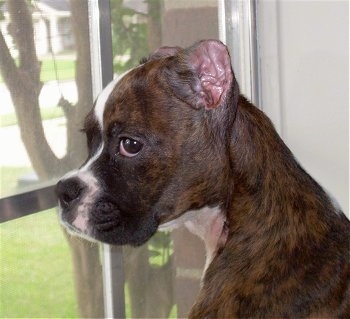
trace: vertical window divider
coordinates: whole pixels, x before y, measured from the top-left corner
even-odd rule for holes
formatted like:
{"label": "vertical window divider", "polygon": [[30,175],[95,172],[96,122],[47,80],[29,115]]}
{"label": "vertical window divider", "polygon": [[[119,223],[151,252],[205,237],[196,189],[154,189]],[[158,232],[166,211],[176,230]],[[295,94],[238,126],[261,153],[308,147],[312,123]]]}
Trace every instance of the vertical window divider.
{"label": "vertical window divider", "polygon": [[220,39],[229,47],[234,71],[242,93],[248,97],[255,105],[260,106],[260,78],[258,52],[258,38],[256,24],[256,20],[257,0],[219,0],[218,6],[219,12]]}
{"label": "vertical window divider", "polygon": [[[96,99],[99,93],[113,78],[113,65],[112,44],[111,29],[110,6],[109,0],[89,0],[89,23],[91,62],[93,99]],[[125,318],[124,274],[123,265],[123,255],[121,246],[111,246],[106,244],[102,244],[102,259],[104,300],[105,318]]]}

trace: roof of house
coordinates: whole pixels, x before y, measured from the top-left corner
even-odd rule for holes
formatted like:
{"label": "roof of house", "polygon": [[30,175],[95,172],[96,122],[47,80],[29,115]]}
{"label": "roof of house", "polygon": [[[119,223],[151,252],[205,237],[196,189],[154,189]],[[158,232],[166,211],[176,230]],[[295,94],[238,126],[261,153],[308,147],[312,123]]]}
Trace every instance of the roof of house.
{"label": "roof of house", "polygon": [[70,11],[70,5],[68,0],[37,0],[38,3],[41,3],[55,10],[60,11]]}
{"label": "roof of house", "polygon": [[[37,0],[33,2],[34,6],[32,10],[36,11],[35,10],[36,5],[41,10],[44,8],[50,9],[48,10],[52,11],[56,11],[61,13],[66,12],[64,13],[70,12],[70,5],[69,0]],[[1,7],[0,5],[0,11],[3,13],[8,12],[7,3],[6,1]]]}

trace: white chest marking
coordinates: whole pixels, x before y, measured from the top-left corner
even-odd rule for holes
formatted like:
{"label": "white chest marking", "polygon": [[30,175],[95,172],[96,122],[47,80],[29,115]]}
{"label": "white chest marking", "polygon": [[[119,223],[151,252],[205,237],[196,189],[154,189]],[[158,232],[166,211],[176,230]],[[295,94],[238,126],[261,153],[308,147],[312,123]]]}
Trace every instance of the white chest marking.
{"label": "white chest marking", "polygon": [[208,208],[210,207],[204,207],[198,210],[192,210],[187,212],[178,218],[169,222],[163,224],[159,226],[158,230],[163,231],[172,230],[180,227],[184,225],[189,231],[203,240],[205,245],[206,253],[206,260],[203,272],[203,277],[209,265],[215,256],[216,255],[219,241],[224,225],[226,218],[219,207]]}

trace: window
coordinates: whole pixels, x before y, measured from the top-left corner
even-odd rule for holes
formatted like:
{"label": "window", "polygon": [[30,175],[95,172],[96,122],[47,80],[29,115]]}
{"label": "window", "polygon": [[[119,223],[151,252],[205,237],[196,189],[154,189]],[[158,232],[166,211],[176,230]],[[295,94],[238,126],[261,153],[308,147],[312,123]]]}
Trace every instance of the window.
{"label": "window", "polygon": [[[98,93],[113,77],[138,64],[139,60],[160,46],[186,46],[205,38],[221,39],[229,46],[237,79],[243,93],[269,114],[283,134],[285,122],[294,124],[284,115],[291,114],[292,107],[286,102],[294,87],[284,76],[287,71],[293,73],[298,68],[290,68],[286,62],[293,59],[290,48],[300,48],[292,12],[296,11],[311,31],[328,24],[323,21],[333,17],[340,24],[348,20],[343,14],[345,2],[334,4],[330,2],[309,4],[226,0],[88,0],[8,0],[0,2],[0,87],[1,102],[0,113],[0,161],[1,177],[0,200],[0,275],[1,279],[0,306],[0,317],[117,318],[182,318],[186,316],[198,292],[205,256],[202,242],[183,228],[169,233],[158,233],[144,246],[137,248],[98,245],[67,235],[61,228],[57,220],[54,186],[57,179],[69,170],[79,167],[86,157],[85,137],[80,131],[85,115],[91,108]],[[338,133],[328,132],[337,142],[338,149],[347,149],[343,130],[348,134],[348,123],[343,119],[337,118],[343,131]],[[285,136],[302,149],[303,141],[290,131]],[[328,43],[321,40],[316,42],[305,34],[304,48],[312,48],[312,43]],[[343,204],[348,201],[348,188],[339,186]],[[333,181],[343,186],[347,177],[340,179],[342,172],[337,172]],[[337,100],[342,107],[348,104],[348,97],[343,94]],[[342,152],[337,152],[338,157],[332,157],[332,161],[344,163]],[[334,28],[329,37],[342,30],[339,24],[332,24]],[[340,40],[333,52],[345,51]],[[321,158],[315,151],[312,166]],[[323,18],[310,24],[309,16]],[[323,90],[336,95],[339,90],[334,85],[333,90]],[[312,65],[316,71],[323,60]],[[304,92],[304,97],[312,97],[312,92]],[[342,62],[336,65],[340,75]],[[319,168],[329,168],[327,162]]]}
{"label": "window", "polygon": [[[182,318],[186,316],[199,290],[199,285],[205,260],[205,252],[201,241],[184,229],[180,229],[168,234],[159,232],[146,244],[139,248],[123,247],[123,262],[125,278],[125,309],[126,317],[139,318]],[[114,71],[116,75],[138,64],[141,58],[147,56],[161,46],[179,46],[186,47],[201,39],[210,38],[219,39],[219,25],[218,0],[196,1],[149,1],[147,6],[143,1],[122,1],[111,0],[111,7],[113,55],[114,59]],[[191,242],[190,248],[187,242]]]}
{"label": "window", "polygon": [[[12,55],[2,55],[2,70],[1,94],[5,96],[6,106],[1,112],[0,147],[9,151],[1,154],[2,185],[0,206],[1,214],[1,276],[2,282],[1,317],[86,317],[122,316],[131,317],[181,317],[185,316],[198,290],[204,258],[204,250],[199,240],[183,230],[170,234],[159,233],[149,243],[137,249],[95,245],[66,235],[57,222],[53,189],[56,179],[70,169],[78,167],[86,158],[85,138],[79,130],[85,115],[92,106],[93,98],[112,77],[137,64],[139,60],[161,45],[176,45],[185,46],[203,38],[218,38],[218,14],[217,1],[152,1],[147,5],[142,1],[109,1],[96,1],[38,0],[31,1],[5,1],[1,8],[2,12],[0,44],[2,50]],[[193,241],[193,248],[178,256],[174,251],[189,240]],[[7,80],[7,64],[12,67],[15,73]]]}
{"label": "window", "polygon": [[[86,1],[19,1],[1,1],[0,40],[0,89],[2,101],[0,113],[0,142],[1,196],[0,207],[1,215],[1,296],[0,317],[85,317],[90,314],[96,317],[103,314],[103,296],[96,300],[92,293],[86,294],[86,287],[79,284],[85,274],[78,262],[100,253],[98,247],[78,241],[63,232],[57,220],[56,201],[53,191],[55,180],[65,172],[80,165],[86,155],[84,135],[80,132],[81,122],[92,104],[90,61],[90,47],[88,21],[88,6]],[[88,267],[90,273],[95,272],[94,287],[102,286],[101,264],[91,262]],[[88,301],[87,295],[94,299],[94,312],[89,310],[81,301]],[[79,251],[86,254],[76,261]]]}

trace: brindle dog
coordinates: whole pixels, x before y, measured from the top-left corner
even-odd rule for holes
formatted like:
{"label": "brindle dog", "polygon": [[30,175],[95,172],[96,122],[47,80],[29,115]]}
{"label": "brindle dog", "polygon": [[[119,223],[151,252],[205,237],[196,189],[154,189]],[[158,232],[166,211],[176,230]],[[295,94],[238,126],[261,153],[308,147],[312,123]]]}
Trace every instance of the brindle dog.
{"label": "brindle dog", "polygon": [[349,243],[350,223],[325,192],[302,168],[276,132],[268,117],[241,95],[233,73],[227,48],[221,42],[209,40],[200,42],[186,49],[176,48],[161,48],[139,66],[108,86],[98,99],[85,124],[91,155],[83,167],[62,179],[56,188],[60,201],[62,222],[69,229],[84,236],[113,244],[142,244],[154,234],[160,224],[166,223],[190,211],[200,214],[211,209],[225,216],[224,239],[216,249],[204,277],[200,294],[190,313],[188,318],[350,318],[350,266]]}

